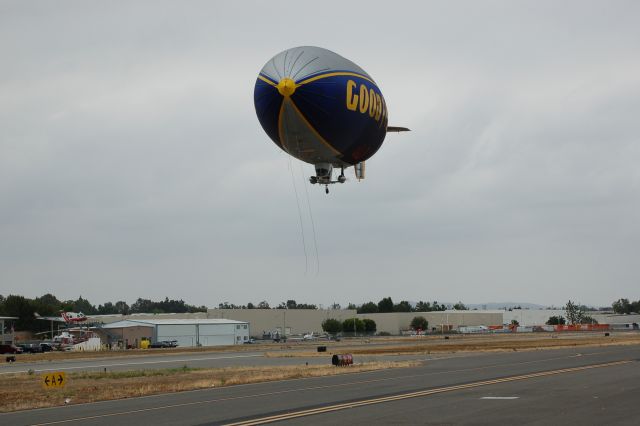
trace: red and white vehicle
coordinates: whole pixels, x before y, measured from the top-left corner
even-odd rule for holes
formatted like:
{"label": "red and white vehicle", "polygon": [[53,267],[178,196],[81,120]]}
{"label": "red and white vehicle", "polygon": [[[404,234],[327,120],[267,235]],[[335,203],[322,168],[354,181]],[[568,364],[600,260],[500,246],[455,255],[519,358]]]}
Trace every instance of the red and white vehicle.
{"label": "red and white vehicle", "polygon": [[43,317],[36,313],[35,312],[35,317],[39,319],[54,321],[68,323],[66,324],[71,324],[83,322],[88,319],[84,313],[80,312],[67,312],[61,311],[61,317]]}
{"label": "red and white vehicle", "polygon": [[65,322],[70,323],[74,323],[83,322],[87,320],[87,319],[86,315],[81,312],[75,313],[77,312],[62,312],[61,315]]}

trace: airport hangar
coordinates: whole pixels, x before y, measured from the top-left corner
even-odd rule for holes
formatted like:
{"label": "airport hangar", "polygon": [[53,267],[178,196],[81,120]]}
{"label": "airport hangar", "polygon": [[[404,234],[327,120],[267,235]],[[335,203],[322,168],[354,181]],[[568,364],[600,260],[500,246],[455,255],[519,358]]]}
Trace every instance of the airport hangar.
{"label": "airport hangar", "polygon": [[137,319],[125,319],[104,325],[96,330],[109,345],[120,343],[128,347],[139,347],[142,340],[146,339],[154,343],[165,341],[176,341],[180,347],[213,346],[243,344],[249,340],[250,332],[249,322],[224,319],[181,319],[177,318],[163,319]]}

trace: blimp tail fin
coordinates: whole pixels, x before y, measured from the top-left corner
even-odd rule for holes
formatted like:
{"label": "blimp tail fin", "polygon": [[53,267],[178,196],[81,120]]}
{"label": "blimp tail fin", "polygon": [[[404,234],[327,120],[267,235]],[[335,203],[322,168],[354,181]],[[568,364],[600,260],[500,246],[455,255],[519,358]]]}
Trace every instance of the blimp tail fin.
{"label": "blimp tail fin", "polygon": [[365,163],[364,161],[354,165],[354,170],[356,179],[359,181],[365,178],[365,172],[366,166],[365,168]]}
{"label": "blimp tail fin", "polygon": [[410,129],[405,127],[387,126],[387,132],[404,132],[411,131]]}

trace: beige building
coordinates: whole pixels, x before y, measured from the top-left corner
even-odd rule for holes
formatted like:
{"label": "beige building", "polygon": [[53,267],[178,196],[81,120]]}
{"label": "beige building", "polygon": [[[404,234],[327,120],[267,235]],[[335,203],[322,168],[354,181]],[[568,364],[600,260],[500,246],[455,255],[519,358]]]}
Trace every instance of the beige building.
{"label": "beige building", "polygon": [[322,333],[322,322],[330,317],[341,321],[355,317],[362,319],[368,318],[376,322],[378,332],[384,332],[396,335],[405,330],[409,330],[411,320],[416,316],[423,316],[429,323],[429,329],[441,330],[444,325],[446,329],[456,329],[460,326],[503,325],[503,311],[457,311],[390,313],[357,314],[355,310],[327,310],[283,309],[209,309],[208,314],[209,318],[222,318],[250,322],[252,336],[262,336],[263,333],[276,332],[280,334],[293,335],[309,333]]}
{"label": "beige building", "polygon": [[[636,329],[640,323],[640,314],[619,314],[607,313],[609,314],[601,313],[587,313],[591,316],[600,324],[608,324],[612,325],[614,329],[634,328],[633,323]],[[631,327],[625,327],[624,325],[627,325]]]}
{"label": "beige building", "polygon": [[410,329],[410,324],[413,318],[417,316],[423,316],[428,322],[430,331],[440,331],[444,328],[446,330],[455,330],[461,326],[479,326],[502,325],[503,315],[501,311],[468,311],[446,310],[448,311],[426,312],[404,312],[388,313],[358,314],[357,317],[362,319],[367,318],[376,322],[378,332],[387,332],[391,334],[398,334]]}
{"label": "beige building", "polygon": [[357,315],[355,310],[323,310],[301,309],[209,309],[208,314],[209,318],[213,318],[228,319],[240,321],[245,321],[251,324],[251,331],[253,336],[261,337],[266,333],[276,333],[290,335],[302,334],[314,332],[321,333],[322,329],[321,325],[324,320],[332,318],[342,321]]}

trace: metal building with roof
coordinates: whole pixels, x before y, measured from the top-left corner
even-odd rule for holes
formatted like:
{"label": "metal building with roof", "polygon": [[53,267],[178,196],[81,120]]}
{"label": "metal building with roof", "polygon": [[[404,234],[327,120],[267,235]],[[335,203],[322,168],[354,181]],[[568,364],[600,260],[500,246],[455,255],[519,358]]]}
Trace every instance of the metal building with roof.
{"label": "metal building with roof", "polygon": [[109,344],[119,343],[126,347],[138,347],[143,339],[148,339],[153,343],[164,341],[176,341],[179,347],[215,346],[241,344],[249,340],[250,332],[249,322],[223,319],[127,319],[107,324],[97,330],[107,338]]}
{"label": "metal building with roof", "polygon": [[13,327],[10,328],[10,333],[5,333],[5,321],[16,320],[18,319],[18,317],[4,316],[0,316],[0,334],[1,332],[0,344],[13,344],[15,338],[14,334]]}

